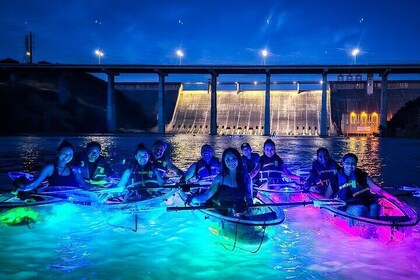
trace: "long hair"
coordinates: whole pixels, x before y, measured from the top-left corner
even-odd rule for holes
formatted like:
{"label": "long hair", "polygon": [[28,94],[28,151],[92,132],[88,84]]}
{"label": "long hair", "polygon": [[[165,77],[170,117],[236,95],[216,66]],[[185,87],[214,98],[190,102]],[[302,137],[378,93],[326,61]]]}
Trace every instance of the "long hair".
{"label": "long hair", "polygon": [[222,168],[221,173],[223,177],[228,175],[229,173],[229,169],[226,165],[225,160],[226,155],[230,152],[231,153],[235,156],[238,161],[238,165],[236,169],[236,181],[238,185],[239,186],[243,187],[247,188],[246,187],[249,182],[249,177],[243,163],[242,158],[240,154],[237,149],[233,148],[228,148],[224,150],[222,157]]}

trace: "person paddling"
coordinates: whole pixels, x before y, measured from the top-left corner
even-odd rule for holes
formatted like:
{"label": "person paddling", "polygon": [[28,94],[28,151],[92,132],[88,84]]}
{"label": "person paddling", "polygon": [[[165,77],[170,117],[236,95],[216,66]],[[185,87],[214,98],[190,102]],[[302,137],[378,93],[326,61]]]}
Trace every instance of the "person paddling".
{"label": "person paddling", "polygon": [[331,158],[329,152],[326,148],[321,147],[317,151],[317,159],[312,162],[312,167],[310,171],[310,174],[303,188],[308,191],[312,188],[311,192],[312,191],[317,193],[324,194],[332,177],[336,175],[338,170],[339,166],[336,161]]}
{"label": "person paddling", "polygon": [[118,188],[122,188],[126,190],[126,194],[122,200],[126,201],[130,199],[135,200],[143,200],[152,196],[153,196],[154,191],[147,188],[150,187],[163,186],[164,182],[159,171],[156,169],[150,159],[151,159],[149,150],[141,143],[136,146],[134,154],[135,161],[125,170],[117,186]]}
{"label": "person paddling", "polygon": [[197,180],[204,180],[208,178],[211,178],[215,176],[220,172],[221,166],[219,159],[215,157],[213,148],[210,145],[206,144],[201,147],[201,159],[191,165],[185,173],[185,181],[188,182],[191,178],[195,178]]}
{"label": "person paddling", "polygon": [[239,152],[233,148],[227,148],[224,152],[222,158],[222,170],[214,179],[210,188],[204,193],[191,197],[191,205],[199,205],[203,203],[210,207],[214,206],[223,208],[226,207],[230,208],[230,211],[225,209],[220,211],[224,214],[235,215],[239,215],[243,213],[247,210],[247,206],[253,204],[252,191],[252,184],[251,179],[244,166]]}
{"label": "person paddling", "polygon": [[85,182],[82,177],[79,170],[71,165],[74,153],[74,148],[72,144],[65,140],[58,145],[57,150],[57,156],[56,160],[52,163],[46,165],[41,171],[38,177],[37,177],[30,183],[25,186],[18,189],[18,192],[29,192],[34,190],[38,188],[45,179],[49,180],[48,181],[48,186],[51,187],[65,186],[66,187],[80,187],[86,189],[90,188]]}
{"label": "person paddling", "polygon": [[367,173],[357,167],[358,158],[354,153],[349,153],[343,156],[342,163],[343,167],[339,169],[336,176],[332,179],[326,192],[326,197],[334,197],[345,201],[347,205],[343,210],[352,215],[365,217],[376,218],[379,216],[380,207],[374,194],[371,193],[370,190],[377,194],[382,195],[380,194],[386,195]]}
{"label": "person paddling", "polygon": [[115,175],[113,171],[109,165],[101,154],[101,146],[99,142],[91,141],[86,146],[86,151],[79,155],[76,161],[76,165],[77,165],[84,180],[88,183],[95,186],[104,186],[108,185],[111,180],[110,178]]}
{"label": "person paddling", "polygon": [[258,184],[262,184],[268,181],[284,182],[283,175],[290,179],[300,182],[305,181],[297,175],[296,175],[289,171],[283,161],[276,152],[275,143],[271,139],[267,139],[264,144],[263,151],[264,154],[261,157],[259,162],[261,166],[259,173]]}

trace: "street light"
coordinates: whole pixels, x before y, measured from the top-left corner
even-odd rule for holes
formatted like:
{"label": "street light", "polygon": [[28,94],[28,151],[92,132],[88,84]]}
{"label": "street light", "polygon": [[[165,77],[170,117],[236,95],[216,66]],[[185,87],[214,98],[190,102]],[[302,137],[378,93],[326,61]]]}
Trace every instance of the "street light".
{"label": "street light", "polygon": [[354,49],[353,49],[351,53],[354,58],[354,64],[356,64],[357,60],[357,56],[360,52],[361,51],[357,48],[356,48]]}
{"label": "street light", "polygon": [[261,54],[263,58],[263,65],[267,64],[266,63],[266,58],[268,55],[268,51],[267,49],[263,49],[261,52]]}
{"label": "street light", "polygon": [[182,59],[183,56],[184,58],[184,54],[181,49],[179,49],[176,51],[176,55],[178,56],[179,61],[179,65],[181,65]]}
{"label": "street light", "polygon": [[95,54],[98,58],[98,64],[101,64],[101,57],[105,56],[104,55],[104,53],[98,49],[96,51],[95,49]]}

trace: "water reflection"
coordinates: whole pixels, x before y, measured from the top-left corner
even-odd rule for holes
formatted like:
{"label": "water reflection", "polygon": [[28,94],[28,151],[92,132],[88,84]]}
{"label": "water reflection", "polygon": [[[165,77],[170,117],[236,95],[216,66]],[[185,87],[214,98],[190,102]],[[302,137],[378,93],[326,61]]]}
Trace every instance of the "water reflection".
{"label": "water reflection", "polygon": [[[410,139],[384,139],[369,137],[336,138],[300,137],[273,137],[277,152],[291,169],[302,167],[310,167],[311,163],[316,157],[316,150],[320,147],[325,147],[329,150],[331,155],[336,161],[340,162],[343,155],[349,152],[355,153],[359,158],[359,167],[365,170],[377,181],[388,185],[397,184],[420,185],[420,146],[418,140]],[[261,154],[264,142],[269,137],[251,135],[239,136],[177,135],[126,135],[122,136],[104,135],[89,135],[85,136],[66,137],[75,147],[77,152],[81,152],[89,141],[96,141],[102,144],[103,150],[103,155],[109,158],[116,171],[122,171],[125,167],[124,161],[132,158],[134,149],[140,141],[150,148],[155,140],[162,139],[168,142],[168,153],[174,163],[184,171],[195,161],[200,158],[200,149],[203,144],[210,143],[214,148],[216,156],[220,158],[224,149],[228,147],[234,147],[240,150],[240,145],[244,142],[249,142],[254,151]],[[0,142],[0,183],[6,183],[5,174],[9,171],[37,171],[47,162],[54,160],[57,146],[62,137],[1,137]]]}

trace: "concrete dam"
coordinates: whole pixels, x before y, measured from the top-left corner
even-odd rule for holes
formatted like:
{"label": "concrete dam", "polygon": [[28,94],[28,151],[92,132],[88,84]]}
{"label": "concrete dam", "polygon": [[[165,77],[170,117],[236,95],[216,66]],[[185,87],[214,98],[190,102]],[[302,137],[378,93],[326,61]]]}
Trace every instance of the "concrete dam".
{"label": "concrete dam", "polygon": [[[271,134],[276,135],[319,135],[320,125],[321,97],[321,90],[305,91],[299,92],[296,90],[271,90],[270,95],[270,110]],[[217,130],[220,135],[240,134],[249,135],[262,135],[264,132],[264,113],[265,91],[257,90],[246,90],[238,92],[231,90],[217,90]],[[172,119],[166,126],[166,132],[171,133],[210,134],[210,93],[206,90],[184,90],[181,85],[179,92],[177,101]],[[327,115],[330,116],[329,97],[327,93]],[[327,124],[331,124],[330,117]],[[328,129],[332,126],[328,125]]]}

